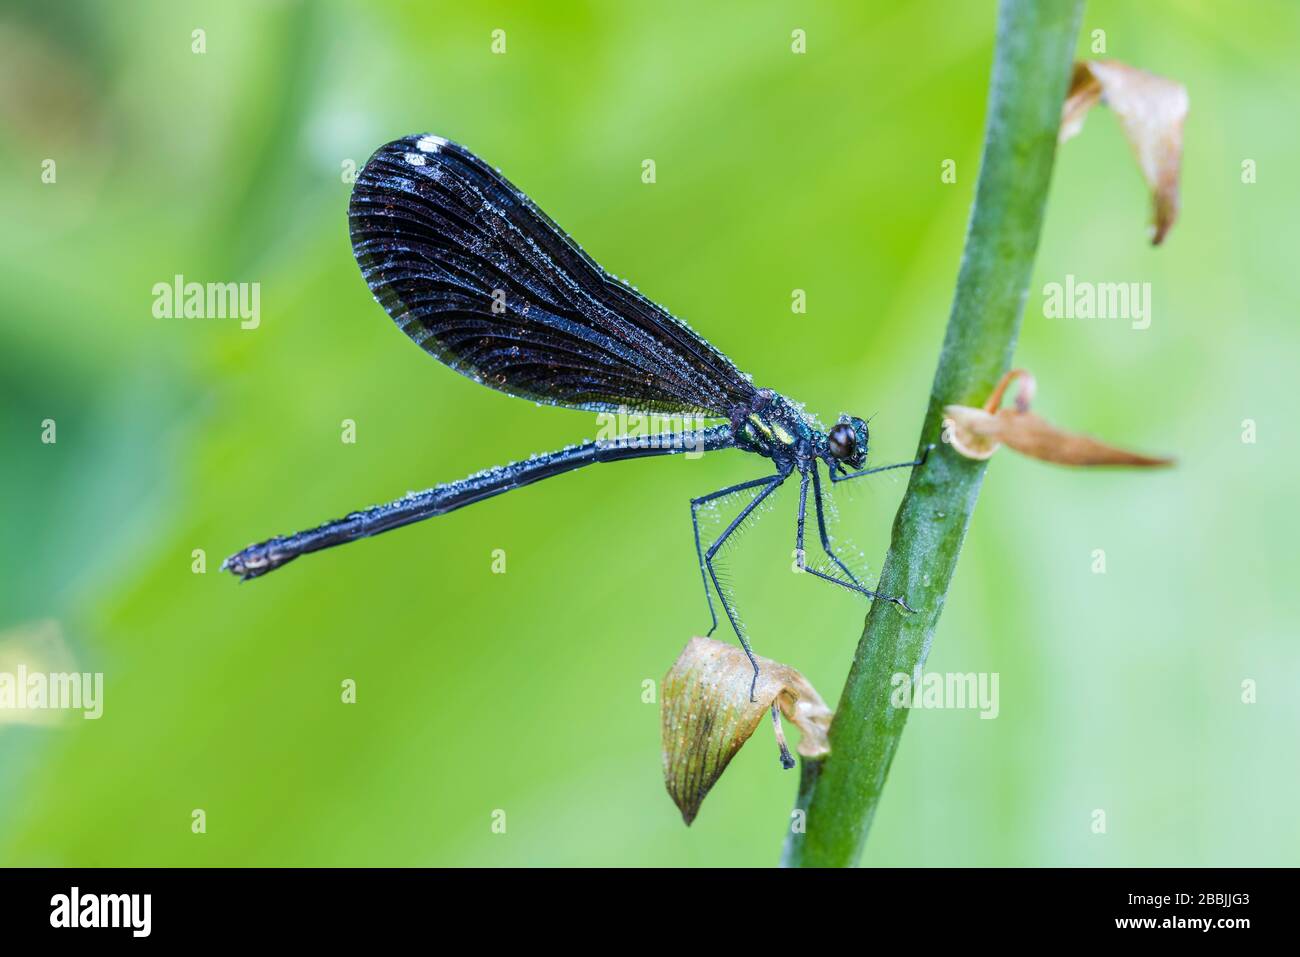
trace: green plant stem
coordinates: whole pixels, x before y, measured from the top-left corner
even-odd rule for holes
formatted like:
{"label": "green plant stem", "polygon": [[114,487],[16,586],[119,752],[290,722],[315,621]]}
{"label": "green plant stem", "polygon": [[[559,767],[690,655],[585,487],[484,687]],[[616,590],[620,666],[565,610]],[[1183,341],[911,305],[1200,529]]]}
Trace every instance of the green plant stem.
{"label": "green plant stem", "polygon": [[[920,438],[921,448],[940,439],[945,404],[981,405],[1011,362],[1039,237],[1083,0],[1001,0],[983,158],[955,296]],[[793,828],[785,844],[786,866],[852,866],[859,858],[909,711],[890,705],[895,673],[917,674],[925,663],[987,464],[963,458],[941,442],[924,467],[914,470],[898,513],[877,590],[904,597],[917,612],[911,615],[886,602],[875,602],[870,610],[830,732],[831,754],[819,765],[805,760],[797,807],[807,811],[803,829]]]}

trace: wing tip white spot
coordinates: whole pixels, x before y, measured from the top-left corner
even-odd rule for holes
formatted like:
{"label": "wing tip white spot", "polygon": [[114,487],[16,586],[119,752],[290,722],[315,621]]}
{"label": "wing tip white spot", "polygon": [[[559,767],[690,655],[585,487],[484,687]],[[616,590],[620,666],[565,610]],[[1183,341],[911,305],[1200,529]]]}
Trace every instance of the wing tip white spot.
{"label": "wing tip white spot", "polygon": [[426,161],[424,156],[421,153],[409,152],[405,154],[404,158],[407,163],[413,166],[424,166]]}
{"label": "wing tip white spot", "polygon": [[416,145],[419,150],[426,153],[437,153],[442,147],[447,145],[447,140],[442,137],[430,134],[426,134],[419,138]]}

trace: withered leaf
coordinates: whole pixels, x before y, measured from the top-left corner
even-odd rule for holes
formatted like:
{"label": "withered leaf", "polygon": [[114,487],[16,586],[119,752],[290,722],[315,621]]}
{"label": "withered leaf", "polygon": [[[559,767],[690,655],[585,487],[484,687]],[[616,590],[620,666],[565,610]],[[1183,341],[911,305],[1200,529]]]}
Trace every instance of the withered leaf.
{"label": "withered leaf", "polygon": [[802,736],[797,749],[804,757],[820,757],[830,752],[827,738],[832,712],[800,672],[788,666],[758,656],[760,672],[751,702],[750,691],[753,669],[742,649],[724,642],[697,637],[690,640],[663,680],[661,702],[663,764],[666,787],[688,825],[694,820],[705,796],[774,704],[786,718],[799,727]]}
{"label": "withered leaf", "polygon": [[968,458],[987,459],[1002,443],[1026,455],[1044,461],[1069,465],[1163,466],[1171,464],[1171,459],[1146,456],[1113,447],[1088,436],[1062,431],[1033,413],[1006,408],[990,413],[983,409],[952,405],[944,407],[952,427],[949,432],[951,445]]}
{"label": "withered leaf", "polygon": [[1099,101],[1110,107],[1118,117],[1145,179],[1152,192],[1154,209],[1153,246],[1161,243],[1178,215],[1183,123],[1188,111],[1188,94],[1182,84],[1117,61],[1088,61],[1076,63],[1069,92],[1063,107],[1059,141],[1064,142],[1080,132],[1086,114]]}
{"label": "withered leaf", "polygon": [[[1142,455],[1117,448],[1087,436],[1061,430],[1030,411],[1029,405],[1036,387],[1034,377],[1024,370],[1013,370],[1005,375],[983,408],[954,405],[945,406],[944,434],[948,442],[963,456],[974,459],[987,459],[1003,444],[1036,459],[1066,465],[1095,466],[1103,465],[1152,467],[1172,464],[1172,459]],[[1009,384],[1020,379],[1020,391],[1015,408],[1000,408],[1003,395]]]}

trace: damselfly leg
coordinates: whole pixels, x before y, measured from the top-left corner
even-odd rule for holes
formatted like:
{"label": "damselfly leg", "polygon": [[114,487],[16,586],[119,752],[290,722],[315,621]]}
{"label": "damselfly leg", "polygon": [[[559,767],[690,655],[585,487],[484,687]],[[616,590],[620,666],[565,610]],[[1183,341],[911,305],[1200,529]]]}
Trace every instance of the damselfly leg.
{"label": "damselfly leg", "polygon": [[815,466],[812,470],[812,476],[816,518],[822,547],[827,556],[836,564],[853,583],[857,585],[861,584],[845,564],[836,554],[832,548],[824,517],[824,513],[821,484],[818,472]]}
{"label": "damselfly leg", "polygon": [[845,474],[837,474],[836,470],[829,470],[832,482],[843,482],[894,469],[909,467],[918,467],[925,464],[929,454],[935,447],[932,443],[924,447],[920,457],[912,462],[897,463]]}
{"label": "damselfly leg", "polygon": [[822,494],[815,464],[810,470],[814,487],[815,509],[823,548],[831,559],[849,576],[847,581],[807,565],[804,546],[804,533],[808,487],[810,479],[809,472],[802,475],[797,526],[796,555],[801,570],[825,581],[833,583],[872,599],[881,599],[897,605],[909,612],[913,611],[903,599],[878,593],[862,586],[834,553],[830,544],[823,517]]}
{"label": "damselfly leg", "polygon": [[716,629],[718,622],[712,600],[704,551],[701,543],[699,526],[698,509],[703,505],[741,491],[770,483],[773,476],[764,477],[737,484],[691,500],[691,514],[694,536],[702,579],[711,618],[711,626],[705,637],[711,637]]}
{"label": "damselfly leg", "polygon": [[707,551],[704,556],[704,565],[722,604],[725,613],[753,668],[754,674],[751,681],[750,700],[754,700],[757,679],[760,670],[749,643],[720,583],[712,560],[726,541],[755,509],[765,499],[786,480],[792,471],[792,467],[786,467],[781,471],[765,479],[755,480],[716,494],[720,495],[750,487],[764,486],[760,492],[744,507]]}
{"label": "damselfly leg", "polygon": [[[750,696],[753,701],[759,667],[747,638],[714,568],[713,559],[726,542],[761,503],[793,473],[793,466],[786,466],[778,473],[734,485],[691,500],[691,513],[694,538],[712,624],[707,634],[711,637],[719,624],[710,591],[716,591],[729,621],[754,670]],[[914,611],[902,598],[884,595],[865,587],[834,551],[827,528],[821,483],[816,463],[801,472],[796,539],[796,562],[802,571],[874,600],[881,599],[897,605],[907,611]],[[707,550],[703,550],[699,524],[699,510],[702,505],[754,487],[762,489],[739,513]],[[821,546],[828,557],[843,574],[844,578],[807,566],[805,550],[805,528],[810,484],[813,492],[814,509]],[[931,447],[927,447],[918,460],[870,469],[841,476],[830,470],[832,481],[843,481],[898,468],[923,465]]]}

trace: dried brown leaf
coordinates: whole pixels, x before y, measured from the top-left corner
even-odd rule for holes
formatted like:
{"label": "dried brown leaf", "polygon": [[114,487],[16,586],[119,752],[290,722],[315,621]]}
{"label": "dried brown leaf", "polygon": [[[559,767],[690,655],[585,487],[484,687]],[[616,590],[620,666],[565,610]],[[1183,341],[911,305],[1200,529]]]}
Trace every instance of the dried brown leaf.
{"label": "dried brown leaf", "polygon": [[978,460],[988,460],[1001,445],[1000,428],[995,415],[983,409],[958,405],[947,405],[945,409],[944,438],[953,448],[966,458]]}
{"label": "dried brown leaf", "polygon": [[1072,138],[1081,131],[1086,115],[1101,97],[1101,85],[1094,75],[1088,63],[1080,61],[1074,64],[1071,82],[1063,108],[1058,142],[1063,143]]}
{"label": "dried brown leaf", "polygon": [[[1087,436],[1059,429],[1029,410],[1036,388],[1036,379],[1026,370],[1013,370],[1004,375],[983,408],[954,405],[945,406],[944,434],[947,441],[964,457],[981,460],[988,459],[1002,443],[1030,457],[1059,464],[1088,466],[1107,465],[1150,467],[1172,464],[1172,459],[1146,456],[1114,447]],[[1019,382],[1019,387],[1014,408],[1000,408],[1004,394],[1012,382]]]}
{"label": "dried brown leaf", "polygon": [[1070,89],[1063,107],[1059,139],[1062,143],[1080,132],[1087,112],[1099,101],[1110,107],[1117,115],[1153,197],[1154,215],[1152,244],[1160,244],[1178,216],[1183,124],[1188,111],[1188,94],[1182,84],[1117,61],[1089,61],[1076,63]]}
{"label": "dried brown leaf", "polygon": [[783,715],[798,727],[802,735],[797,751],[806,757],[820,757],[830,752],[827,737],[832,712],[806,679],[796,669],[758,656],[760,672],[751,702],[750,691],[753,669],[742,649],[727,643],[699,637],[692,638],[663,680],[661,703],[663,762],[666,787],[688,825],[693,821],[703,800],[730,761],[775,704]]}
{"label": "dried brown leaf", "polygon": [[1088,466],[1109,465],[1120,466],[1162,466],[1172,464],[1172,459],[1147,456],[1113,447],[1088,436],[1061,430],[1033,413],[1006,408],[990,413],[985,410],[959,406],[948,406],[944,408],[952,425],[949,433],[952,446],[968,458],[987,459],[1002,443],[1029,457],[1058,464]]}

